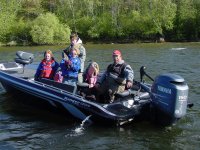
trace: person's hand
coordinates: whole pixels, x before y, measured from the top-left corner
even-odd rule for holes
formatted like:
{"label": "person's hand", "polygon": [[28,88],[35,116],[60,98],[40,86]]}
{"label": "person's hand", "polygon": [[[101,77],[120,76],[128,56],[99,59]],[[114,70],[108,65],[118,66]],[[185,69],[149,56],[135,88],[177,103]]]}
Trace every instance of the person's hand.
{"label": "person's hand", "polygon": [[69,60],[68,60],[64,62],[67,64],[65,65],[71,66],[72,64],[73,63]]}
{"label": "person's hand", "polygon": [[131,88],[133,84],[131,81],[127,81],[126,85],[127,89]]}
{"label": "person's hand", "polygon": [[100,87],[100,83],[96,83],[94,86],[94,88],[98,89]]}
{"label": "person's hand", "polygon": [[70,60],[68,59],[70,58],[66,55],[65,54],[63,59],[66,61]]}
{"label": "person's hand", "polygon": [[68,65],[70,65],[71,67],[72,63],[69,59],[68,61]]}

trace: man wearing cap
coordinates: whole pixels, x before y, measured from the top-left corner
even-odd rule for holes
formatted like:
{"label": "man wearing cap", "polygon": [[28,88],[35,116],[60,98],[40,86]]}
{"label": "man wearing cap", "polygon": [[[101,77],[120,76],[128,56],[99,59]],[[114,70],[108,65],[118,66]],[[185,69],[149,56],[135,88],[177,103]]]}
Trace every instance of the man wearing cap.
{"label": "man wearing cap", "polygon": [[[107,69],[103,74],[99,80],[98,80],[96,85],[95,86],[98,92],[98,94],[103,95],[108,95],[109,103],[112,103],[114,100],[114,94],[117,93],[123,92],[126,89],[128,89],[132,87],[133,83],[134,73],[130,65],[127,64],[122,58],[121,51],[119,50],[114,50],[112,55],[113,59],[114,62],[112,64],[108,65]],[[98,100],[98,96],[100,95],[96,95]]]}

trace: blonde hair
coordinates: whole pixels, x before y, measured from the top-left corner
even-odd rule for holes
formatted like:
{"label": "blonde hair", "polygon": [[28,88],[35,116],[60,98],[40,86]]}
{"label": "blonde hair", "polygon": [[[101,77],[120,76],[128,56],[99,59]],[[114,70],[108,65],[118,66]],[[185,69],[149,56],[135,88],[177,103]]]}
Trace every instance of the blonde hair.
{"label": "blonde hair", "polygon": [[46,50],[44,54],[44,59],[46,55],[46,54],[50,54],[52,58],[53,56],[53,54],[51,50]]}
{"label": "blonde hair", "polygon": [[78,44],[75,44],[71,49],[71,50],[75,50],[77,55],[81,54],[80,53],[80,46],[82,45]]}
{"label": "blonde hair", "polygon": [[98,75],[99,73],[99,66],[96,62],[92,62],[92,64],[91,64],[95,69],[95,74]]}

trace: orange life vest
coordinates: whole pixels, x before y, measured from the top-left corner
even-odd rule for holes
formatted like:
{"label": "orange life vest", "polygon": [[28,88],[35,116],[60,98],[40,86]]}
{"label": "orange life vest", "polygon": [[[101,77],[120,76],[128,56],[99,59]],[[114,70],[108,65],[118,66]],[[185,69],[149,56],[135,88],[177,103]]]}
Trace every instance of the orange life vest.
{"label": "orange life vest", "polygon": [[43,78],[49,78],[49,79],[53,77],[54,70],[52,68],[52,64],[56,62],[54,60],[48,61],[45,60],[45,58],[42,62],[42,68],[41,75],[39,75]]}

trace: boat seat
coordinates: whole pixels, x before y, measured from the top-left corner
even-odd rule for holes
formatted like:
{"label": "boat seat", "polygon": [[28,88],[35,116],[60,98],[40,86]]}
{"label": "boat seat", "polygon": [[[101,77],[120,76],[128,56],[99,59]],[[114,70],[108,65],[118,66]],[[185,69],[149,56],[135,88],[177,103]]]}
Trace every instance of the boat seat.
{"label": "boat seat", "polygon": [[117,93],[115,95],[116,97],[120,97],[121,98],[126,97],[130,95],[136,95],[138,91],[130,90],[131,89],[127,90],[123,91],[125,92]]}
{"label": "boat seat", "polygon": [[70,84],[65,84],[57,82],[56,82],[53,80],[48,79],[44,78],[39,79],[39,82],[41,82],[45,84],[47,84],[60,89],[70,92],[74,94],[75,94],[77,90],[77,86],[69,85]]}
{"label": "boat seat", "polygon": [[25,65],[30,64],[33,62],[34,56],[33,54],[21,51],[17,51],[16,54],[16,58],[14,59],[16,63],[24,65],[23,66],[23,72],[24,74],[24,69]]}
{"label": "boat seat", "polygon": [[15,62],[23,65],[31,64],[33,62],[34,56],[33,54],[21,51],[17,51],[16,54]]}

